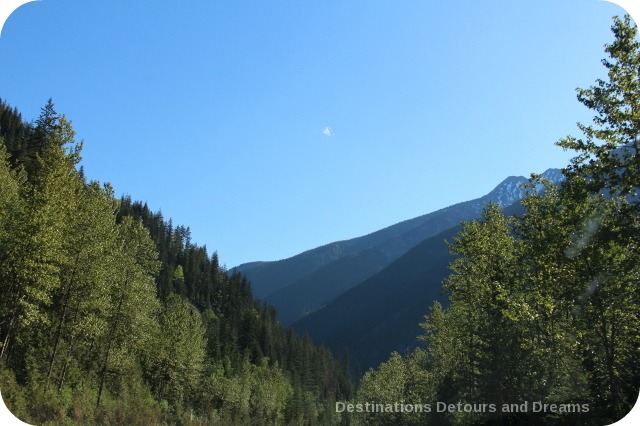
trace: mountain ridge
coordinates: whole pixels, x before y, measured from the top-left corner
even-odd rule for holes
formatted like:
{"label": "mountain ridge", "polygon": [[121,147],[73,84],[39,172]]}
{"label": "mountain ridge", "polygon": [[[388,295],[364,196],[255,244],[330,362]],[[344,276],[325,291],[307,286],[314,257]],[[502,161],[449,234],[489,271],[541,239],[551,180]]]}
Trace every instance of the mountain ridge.
{"label": "mountain ridge", "polygon": [[[445,303],[441,283],[449,274],[448,264],[454,259],[447,246],[458,234],[460,228],[460,223],[420,243],[376,274],[339,295],[335,300],[318,310],[291,324],[298,333],[308,333],[316,344],[324,344],[333,351],[342,351],[348,346],[351,361],[365,370],[387,359],[392,351],[403,353],[416,345],[415,339],[421,332],[419,324],[435,299]],[[506,215],[519,215],[523,210],[521,203],[517,202],[504,209]]]}
{"label": "mountain ridge", "polygon": [[[279,320],[285,324],[289,324],[329,303],[345,291],[379,272],[421,242],[464,221],[479,218],[485,203],[496,202],[503,208],[522,198],[529,189],[520,187],[529,180],[522,176],[509,176],[487,194],[475,199],[458,203],[417,217],[411,218],[359,237],[326,244],[279,261],[246,263],[233,269],[243,273],[252,284],[252,288],[256,296],[277,307]],[[549,169],[541,175],[552,181],[557,181],[561,175],[560,169]]]}

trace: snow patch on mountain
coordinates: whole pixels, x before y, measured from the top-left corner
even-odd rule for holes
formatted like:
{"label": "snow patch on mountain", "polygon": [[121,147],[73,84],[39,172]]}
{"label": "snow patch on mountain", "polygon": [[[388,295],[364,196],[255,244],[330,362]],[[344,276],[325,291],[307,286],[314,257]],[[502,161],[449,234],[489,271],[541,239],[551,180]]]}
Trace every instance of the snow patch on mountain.
{"label": "snow patch on mountain", "polygon": [[[496,203],[502,208],[509,206],[523,199],[527,193],[533,189],[523,186],[529,182],[529,179],[522,176],[509,176],[488,194],[481,198],[483,205],[488,202],[492,202]],[[541,176],[543,180],[547,180],[556,185],[564,181],[564,176],[560,169],[547,169]],[[545,187],[541,184],[536,184],[535,189],[536,193],[540,193]]]}

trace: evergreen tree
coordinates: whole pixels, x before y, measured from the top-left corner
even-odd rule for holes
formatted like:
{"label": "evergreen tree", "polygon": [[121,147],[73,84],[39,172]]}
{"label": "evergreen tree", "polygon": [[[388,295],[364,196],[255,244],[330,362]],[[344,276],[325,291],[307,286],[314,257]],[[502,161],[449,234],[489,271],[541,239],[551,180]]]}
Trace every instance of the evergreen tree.
{"label": "evergreen tree", "polygon": [[32,129],[31,125],[23,121],[22,117],[16,107],[12,108],[4,100],[0,99],[0,136],[3,140],[3,144],[6,148],[9,164],[15,168],[18,163],[18,158],[22,157],[22,152],[26,145],[26,141],[30,138],[30,133]]}
{"label": "evergreen tree", "polygon": [[637,201],[638,191],[640,184],[640,157],[638,156],[640,127],[640,43],[637,39],[637,27],[631,24],[630,18],[627,14],[623,19],[615,17],[612,28],[615,38],[614,42],[604,48],[609,58],[602,61],[608,72],[608,81],[597,79],[597,85],[586,89],[578,89],[578,100],[597,114],[593,119],[593,125],[577,124],[585,138],[567,137],[556,143],[564,149],[569,149],[579,152],[565,172],[570,177],[576,176],[587,177],[591,191],[598,192],[604,189],[622,197],[630,196]]}

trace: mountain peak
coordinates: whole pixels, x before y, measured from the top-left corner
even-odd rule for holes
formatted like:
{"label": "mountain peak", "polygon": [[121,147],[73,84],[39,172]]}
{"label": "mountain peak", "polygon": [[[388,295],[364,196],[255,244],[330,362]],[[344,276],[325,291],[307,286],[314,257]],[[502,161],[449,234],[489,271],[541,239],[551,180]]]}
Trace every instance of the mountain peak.
{"label": "mountain peak", "polygon": [[[530,189],[522,186],[530,181],[529,179],[522,176],[510,176],[505,179],[488,194],[481,198],[482,203],[493,202],[497,204],[502,208],[509,206],[522,199]],[[542,175],[543,178],[548,180],[555,184],[562,182],[565,178],[560,169],[549,168]],[[537,193],[543,190],[543,185],[537,185],[535,189]]]}

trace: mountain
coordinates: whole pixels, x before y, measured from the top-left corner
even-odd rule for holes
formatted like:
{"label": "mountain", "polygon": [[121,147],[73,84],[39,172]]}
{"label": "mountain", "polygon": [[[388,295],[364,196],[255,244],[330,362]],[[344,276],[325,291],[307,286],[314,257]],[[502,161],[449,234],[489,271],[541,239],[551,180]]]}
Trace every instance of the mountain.
{"label": "mountain", "polygon": [[[271,262],[251,262],[232,269],[245,275],[251,283],[254,294],[277,308],[279,321],[289,324],[321,308],[349,289],[381,271],[421,242],[462,222],[480,217],[483,206],[490,201],[506,207],[523,198],[527,190],[520,186],[529,180],[521,176],[512,176],[507,178],[489,193],[477,199],[460,203],[425,215],[404,221],[364,236],[348,240],[331,243],[302,253],[287,259]],[[559,169],[549,169],[543,173],[543,177],[554,182],[560,182],[562,175]]]}
{"label": "mountain", "polygon": [[[422,333],[419,326],[434,300],[444,301],[441,284],[449,273],[448,265],[453,259],[446,242],[451,242],[461,229],[459,224],[420,243],[381,271],[354,287],[346,291],[325,307],[295,322],[292,328],[301,333],[307,332],[317,344],[323,344],[335,351],[343,351],[348,347],[352,366],[357,364],[364,370],[373,367],[386,360],[393,351],[404,353],[416,345],[416,336]],[[517,202],[504,210],[508,216],[522,213],[522,206]]]}

